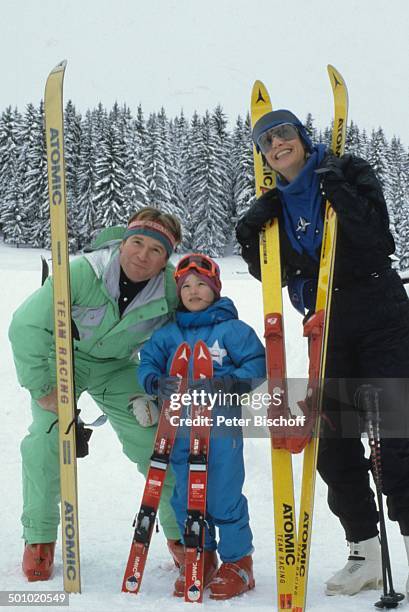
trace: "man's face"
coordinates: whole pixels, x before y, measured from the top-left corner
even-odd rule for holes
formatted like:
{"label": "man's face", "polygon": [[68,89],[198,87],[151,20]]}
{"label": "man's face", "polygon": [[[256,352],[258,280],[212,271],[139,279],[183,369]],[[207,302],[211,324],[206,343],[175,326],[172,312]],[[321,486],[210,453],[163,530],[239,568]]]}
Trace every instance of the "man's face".
{"label": "man's face", "polygon": [[120,245],[120,264],[127,277],[133,282],[139,282],[150,279],[157,275],[166,265],[167,261],[167,253],[161,242],[150,237],[138,234],[130,237]]}

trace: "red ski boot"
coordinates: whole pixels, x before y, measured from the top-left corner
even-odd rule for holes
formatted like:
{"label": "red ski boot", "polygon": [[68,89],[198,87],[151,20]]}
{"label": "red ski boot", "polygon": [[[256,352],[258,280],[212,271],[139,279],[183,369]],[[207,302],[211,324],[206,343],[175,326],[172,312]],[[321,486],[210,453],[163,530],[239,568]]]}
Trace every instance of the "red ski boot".
{"label": "red ski boot", "polygon": [[[210,551],[204,550],[204,588],[206,588],[215,575],[218,567],[218,559],[216,551]],[[180,567],[180,572],[174,586],[174,596],[179,597],[184,597],[185,587],[185,567],[184,565]]]}
{"label": "red ski boot", "polygon": [[254,588],[255,584],[253,573],[253,564],[251,554],[235,562],[230,562],[222,563],[217,573],[209,585],[210,591],[210,598],[220,600],[230,599]]}
{"label": "red ski boot", "polygon": [[172,557],[176,567],[179,568],[184,565],[184,559],[185,555],[184,550],[184,546],[180,539],[178,540],[174,540],[168,539],[167,542],[168,549]]}
{"label": "red ski boot", "polygon": [[50,543],[30,544],[25,544],[22,566],[23,571],[29,582],[36,581],[45,581],[50,579],[54,568],[54,558],[55,542]]}

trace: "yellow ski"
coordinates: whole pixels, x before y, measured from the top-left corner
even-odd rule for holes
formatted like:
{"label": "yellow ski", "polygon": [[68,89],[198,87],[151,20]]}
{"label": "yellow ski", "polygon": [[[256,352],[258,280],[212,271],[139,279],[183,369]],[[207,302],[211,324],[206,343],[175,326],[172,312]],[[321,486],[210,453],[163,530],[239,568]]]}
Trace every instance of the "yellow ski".
{"label": "yellow ski", "polygon": [[[267,366],[268,388],[271,396],[279,390],[281,397],[281,412],[286,413],[288,395],[287,390],[284,333],[279,231],[278,219],[274,219],[263,228],[260,237],[260,261],[261,267]],[[292,595],[295,573],[296,535],[292,459],[290,452],[282,449],[275,449],[271,439],[271,456],[274,506],[277,600],[278,610],[292,610]],[[275,186],[275,174],[254,147],[253,151],[254,157],[256,192],[257,197]],[[253,126],[259,118],[273,109],[267,90],[261,81],[256,81],[253,87],[251,102],[251,121]]]}
{"label": "yellow ski", "polygon": [[61,492],[62,542],[64,581],[64,589],[68,592],[81,592],[78,517],[75,424],[75,401],[73,369],[71,325],[71,306],[67,225],[67,213],[65,180],[63,118],[63,81],[66,64],[64,60],[50,72],[45,89],[45,119],[51,228],[54,303],[54,328],[58,400],[59,445]]}
{"label": "yellow ski", "polygon": [[[304,451],[303,473],[300,506],[296,572],[294,587],[294,595],[293,612],[304,612],[306,608],[307,585],[311,542],[314,499],[319,440],[320,418],[322,406],[323,386],[325,378],[326,352],[329,327],[333,275],[335,259],[337,228],[336,213],[327,201],[324,222],[324,229],[321,253],[315,313],[306,323],[304,331],[310,342],[310,360],[308,393],[313,409],[317,415],[315,434]],[[332,150],[338,157],[344,153],[348,105],[348,97],[346,85],[341,75],[333,66],[329,65],[328,71],[333,91],[335,109],[332,139]]]}

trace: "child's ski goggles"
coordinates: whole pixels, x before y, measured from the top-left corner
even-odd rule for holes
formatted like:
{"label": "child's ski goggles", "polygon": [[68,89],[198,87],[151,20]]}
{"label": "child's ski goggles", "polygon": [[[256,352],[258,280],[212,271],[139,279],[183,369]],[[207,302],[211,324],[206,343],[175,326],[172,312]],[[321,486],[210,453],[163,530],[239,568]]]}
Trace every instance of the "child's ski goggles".
{"label": "child's ski goggles", "polygon": [[178,263],[174,275],[176,281],[183,276],[190,270],[194,270],[211,278],[219,279],[219,274],[220,274],[218,265],[211,259],[205,255],[197,254],[192,254],[184,256]]}
{"label": "child's ski goggles", "polygon": [[258,139],[257,143],[261,151],[265,154],[269,151],[272,145],[274,138],[278,138],[285,141],[289,141],[294,139],[298,137],[298,132],[295,126],[291,124],[280,124],[280,125],[273,127],[266,131],[262,133]]}

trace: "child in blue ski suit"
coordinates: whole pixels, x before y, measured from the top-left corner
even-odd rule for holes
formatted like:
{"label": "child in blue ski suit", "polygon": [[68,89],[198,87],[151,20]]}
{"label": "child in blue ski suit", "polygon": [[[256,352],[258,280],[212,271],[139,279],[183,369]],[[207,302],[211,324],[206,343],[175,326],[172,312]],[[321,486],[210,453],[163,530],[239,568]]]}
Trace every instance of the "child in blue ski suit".
{"label": "child in blue ski suit", "polygon": [[[176,315],[176,321],[156,331],[142,349],[138,374],[140,382],[148,394],[157,394],[164,382],[168,397],[175,381],[168,377],[171,361],[178,346],[185,340],[192,348],[198,340],[204,340],[212,353],[214,374],[213,383],[226,393],[243,392],[244,378],[250,390],[249,380],[265,378],[265,350],[254,330],[245,323],[239,320],[236,308],[229,298],[220,296],[221,285],[219,268],[213,260],[204,255],[193,254],[182,257],[175,271],[178,293],[181,302]],[[252,536],[246,499],[242,492],[244,480],[243,441],[241,427],[236,427],[223,435],[216,435],[215,425],[211,433],[208,470],[207,506],[204,563],[204,584],[210,588],[212,599],[227,599],[255,587],[252,568]],[[176,484],[171,501],[181,533],[184,532],[187,504],[188,463],[190,439],[180,428],[171,456],[171,464],[176,477]],[[185,579],[183,564],[176,582],[174,595],[184,596]],[[212,412],[213,422],[217,410],[230,411],[230,415],[240,416],[239,406],[227,407],[214,407]],[[215,526],[219,528],[219,544],[215,538]],[[218,563],[216,549],[219,553],[222,563],[217,572]]]}

